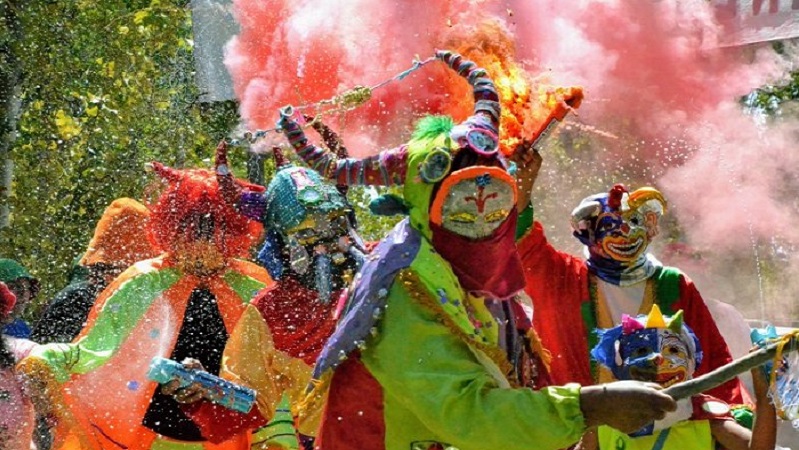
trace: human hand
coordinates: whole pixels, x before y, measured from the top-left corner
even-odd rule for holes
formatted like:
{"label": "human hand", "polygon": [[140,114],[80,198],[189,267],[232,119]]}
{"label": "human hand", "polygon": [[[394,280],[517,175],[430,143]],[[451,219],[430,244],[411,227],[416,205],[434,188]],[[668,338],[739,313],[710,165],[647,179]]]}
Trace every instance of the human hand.
{"label": "human hand", "polygon": [[[161,393],[173,396],[178,403],[189,404],[194,403],[204,398],[209,398],[209,393],[206,388],[199,383],[195,382],[182,388],[179,380],[173,380],[161,386]],[[186,358],[181,362],[187,369],[201,371],[206,371],[200,361],[192,358]]]}
{"label": "human hand", "polygon": [[669,396],[660,392],[661,386],[654,383],[646,383],[635,381],[620,381],[601,385],[582,387],[580,393],[581,407],[587,426],[607,425],[626,433],[634,432],[654,421],[662,419],[667,413],[675,410],[677,406],[675,400]]}
{"label": "human hand", "polygon": [[531,192],[533,188],[539,172],[542,165],[543,159],[538,151],[532,147],[530,142],[523,142],[518,145],[509,159],[516,164],[517,169],[515,176],[517,185],[518,199],[518,209],[521,211],[530,204]]}

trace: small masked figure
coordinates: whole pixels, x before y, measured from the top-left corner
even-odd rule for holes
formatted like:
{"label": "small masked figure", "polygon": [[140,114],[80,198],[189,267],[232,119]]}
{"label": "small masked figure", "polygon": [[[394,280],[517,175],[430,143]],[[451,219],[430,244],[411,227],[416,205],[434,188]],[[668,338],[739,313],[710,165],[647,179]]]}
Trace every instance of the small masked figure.
{"label": "small masked figure", "polygon": [[[757,428],[752,432],[735,422],[728,404],[714,397],[702,394],[679,401],[677,410],[629,435],[607,426],[600,426],[595,434],[584,438],[584,448],[641,450],[646,449],[712,450],[716,448],[717,443],[725,448],[773,448],[775,441],[775,412],[767,397],[767,383],[759,368],[752,371],[757,381],[759,395]],[[683,311],[678,311],[671,317],[663,316],[656,304],[649,314],[636,317],[624,315],[619,326],[597,330],[598,342],[591,352],[592,357],[601,365],[608,368],[618,380],[634,380],[656,383],[663,387],[668,387],[691,379],[704,356],[698,338],[683,321]],[[753,432],[758,438],[751,439]]]}
{"label": "small masked figure", "polygon": [[[167,185],[152,207],[147,230],[151,245],[163,253],[158,257],[136,263],[118,277],[99,295],[83,330],[72,343],[40,345],[19,366],[32,382],[44,390],[58,420],[53,449],[112,449],[189,448],[238,449],[250,442],[248,433],[240,433],[217,445],[211,444],[186,414],[185,408],[147,377],[149,363],[155,356],[181,361],[188,357],[197,360],[210,372],[218,375],[222,362],[222,354],[229,337],[253,294],[273,282],[263,267],[242,260],[261,233],[261,225],[244,217],[224,201],[214,174],[206,170],[177,170],[152,162],[153,169]],[[258,188],[236,180],[235,184],[254,190]]]}
{"label": "small masked figure", "polygon": [[[537,223],[518,243],[527,279],[526,291],[534,299],[536,328],[545,346],[554,354],[552,372],[555,383],[578,382],[585,384],[608,381],[613,378],[607,370],[593,366],[587,353],[596,342],[591,330],[619,325],[623,314],[634,315],[646,313],[655,305],[670,314],[683,309],[686,323],[692,326],[708,355],[696,369],[698,374],[706,373],[731,361],[732,357],[701,295],[689,277],[677,268],[662,265],[648,249],[659,232],[659,221],[666,210],[666,201],[659,191],[648,186],[631,191],[618,183],[607,192],[587,197],[572,211],[571,222],[574,236],[585,246],[586,260],[560,252],[547,243],[541,224]],[[712,390],[712,394],[731,404],[741,404],[748,400],[738,379],[734,379]]]}

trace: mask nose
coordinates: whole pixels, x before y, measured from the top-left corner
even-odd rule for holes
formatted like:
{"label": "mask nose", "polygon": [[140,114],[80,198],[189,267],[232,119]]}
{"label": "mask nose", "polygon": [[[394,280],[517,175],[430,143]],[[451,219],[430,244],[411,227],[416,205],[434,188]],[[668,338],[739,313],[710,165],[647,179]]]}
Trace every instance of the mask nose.
{"label": "mask nose", "polygon": [[661,353],[655,353],[651,358],[651,362],[656,366],[660,366],[664,362],[664,358]]}
{"label": "mask nose", "polygon": [[622,232],[626,234],[629,233],[630,229],[630,226],[626,223],[622,223],[621,227],[620,228]]}

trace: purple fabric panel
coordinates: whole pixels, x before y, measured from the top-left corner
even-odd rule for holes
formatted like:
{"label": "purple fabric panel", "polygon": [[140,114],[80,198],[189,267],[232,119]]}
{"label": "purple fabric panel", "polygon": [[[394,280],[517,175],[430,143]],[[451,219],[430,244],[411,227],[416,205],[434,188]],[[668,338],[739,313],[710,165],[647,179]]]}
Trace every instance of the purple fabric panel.
{"label": "purple fabric panel", "polygon": [[410,226],[407,218],[398,224],[378,245],[367,258],[353,285],[353,291],[350,295],[345,312],[336,329],[322,351],[313,372],[313,378],[318,380],[325,371],[334,368],[362,342],[369,336],[371,330],[378,322],[385,308],[389,291],[396,275],[399,271],[410,266],[417,254],[421,243],[421,235]]}
{"label": "purple fabric panel", "polygon": [[242,191],[239,201],[239,212],[246,217],[259,222],[262,222],[265,216],[266,206],[266,200],[263,193],[248,191]]}

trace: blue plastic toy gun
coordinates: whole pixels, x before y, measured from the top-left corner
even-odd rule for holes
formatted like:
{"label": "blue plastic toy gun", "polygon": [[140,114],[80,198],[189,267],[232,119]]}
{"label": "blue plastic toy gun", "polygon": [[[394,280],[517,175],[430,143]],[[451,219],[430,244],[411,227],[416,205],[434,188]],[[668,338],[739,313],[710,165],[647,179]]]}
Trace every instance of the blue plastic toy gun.
{"label": "blue plastic toy gun", "polygon": [[181,387],[186,387],[194,383],[198,383],[210,392],[208,399],[213,402],[230,409],[243,413],[249,413],[255,401],[256,395],[254,390],[236,384],[204,371],[186,368],[184,365],[170,359],[155,357],[151,361],[148,373],[148,378],[161,384],[167,383],[174,380],[178,380]]}

